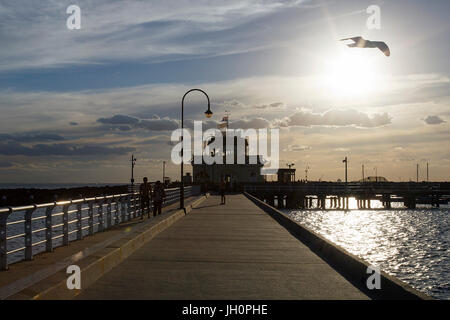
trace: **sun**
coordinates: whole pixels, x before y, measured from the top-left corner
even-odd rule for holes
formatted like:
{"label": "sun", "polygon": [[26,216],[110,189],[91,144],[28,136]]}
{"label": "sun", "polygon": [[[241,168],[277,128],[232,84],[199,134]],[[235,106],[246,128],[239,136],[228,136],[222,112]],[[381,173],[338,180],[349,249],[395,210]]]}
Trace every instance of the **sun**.
{"label": "sun", "polygon": [[377,71],[373,65],[373,61],[359,51],[355,50],[353,51],[340,54],[336,58],[330,59],[326,65],[326,70],[324,73],[324,83],[330,93],[338,97],[349,97],[364,96],[368,95],[376,89],[376,85]]}

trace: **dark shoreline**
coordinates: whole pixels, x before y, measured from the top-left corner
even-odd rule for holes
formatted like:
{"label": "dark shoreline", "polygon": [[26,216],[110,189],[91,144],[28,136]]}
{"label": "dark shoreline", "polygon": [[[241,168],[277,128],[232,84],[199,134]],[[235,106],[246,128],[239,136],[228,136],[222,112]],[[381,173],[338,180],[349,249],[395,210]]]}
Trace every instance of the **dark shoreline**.
{"label": "dark shoreline", "polygon": [[97,187],[91,186],[68,188],[48,189],[28,188],[6,189],[0,189],[0,207],[19,206],[42,203],[47,203],[57,201],[62,201],[105,195],[109,195],[127,193],[128,191],[128,186],[124,184],[125,185],[111,186],[106,185]]}

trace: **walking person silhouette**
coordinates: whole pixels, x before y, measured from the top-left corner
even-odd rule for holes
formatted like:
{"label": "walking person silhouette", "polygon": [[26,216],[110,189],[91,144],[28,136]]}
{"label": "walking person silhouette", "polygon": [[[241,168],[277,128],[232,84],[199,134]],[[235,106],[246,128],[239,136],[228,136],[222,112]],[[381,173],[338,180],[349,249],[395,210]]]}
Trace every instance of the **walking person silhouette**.
{"label": "walking person silhouette", "polygon": [[155,185],[153,195],[153,216],[159,215],[161,214],[162,206],[162,205],[165,200],[165,196],[166,198],[164,187],[162,183],[158,180]]}
{"label": "walking person silhouette", "polygon": [[225,201],[226,201],[225,197],[226,185],[225,181],[222,179],[220,183],[219,190],[221,197],[221,204],[224,205],[225,205]]}
{"label": "walking person silhouette", "polygon": [[146,210],[147,212],[148,218],[150,218],[150,202],[152,190],[151,184],[148,183],[148,178],[144,176],[143,181],[143,182],[140,186],[140,190],[141,210],[141,219],[143,219],[145,212]]}

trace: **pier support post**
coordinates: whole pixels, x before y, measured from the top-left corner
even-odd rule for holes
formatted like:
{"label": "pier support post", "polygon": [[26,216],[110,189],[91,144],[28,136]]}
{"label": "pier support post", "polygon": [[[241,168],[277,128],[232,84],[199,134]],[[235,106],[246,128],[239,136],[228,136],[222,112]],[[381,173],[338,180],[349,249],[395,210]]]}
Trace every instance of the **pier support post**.
{"label": "pier support post", "polygon": [[406,200],[405,202],[405,206],[409,209],[415,209],[416,207],[416,199],[414,195],[410,196],[409,196],[404,200]]}
{"label": "pier support post", "polygon": [[286,208],[291,209],[298,209],[299,205],[298,206],[299,198],[295,196],[295,194],[291,193],[293,194],[288,194],[286,200]]}
{"label": "pier support post", "polygon": [[280,210],[281,209],[284,207],[284,196],[280,194],[278,194],[277,197],[277,206]]}
{"label": "pier support post", "polygon": [[387,193],[385,201],[386,207],[387,209],[391,209],[391,196],[392,195],[388,194]]}
{"label": "pier support post", "polygon": [[300,207],[301,209],[305,209],[306,207],[306,201],[307,201],[305,197],[306,196],[301,196],[300,199]]}
{"label": "pier support post", "polygon": [[275,206],[275,197],[273,194],[269,196],[267,200],[268,200],[268,204],[273,207]]}
{"label": "pier support post", "polygon": [[325,210],[326,208],[326,195],[322,196],[321,204],[322,204],[321,208]]}

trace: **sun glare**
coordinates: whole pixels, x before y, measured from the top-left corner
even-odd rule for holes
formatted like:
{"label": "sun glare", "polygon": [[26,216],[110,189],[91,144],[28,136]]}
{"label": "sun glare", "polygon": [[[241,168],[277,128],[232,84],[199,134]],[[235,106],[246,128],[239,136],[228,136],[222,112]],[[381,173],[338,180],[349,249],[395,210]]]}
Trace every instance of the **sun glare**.
{"label": "sun glare", "polygon": [[330,92],[339,97],[360,96],[364,96],[371,93],[375,89],[376,81],[376,70],[368,57],[363,55],[356,51],[355,52],[342,54],[328,63],[324,81]]}

